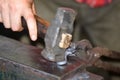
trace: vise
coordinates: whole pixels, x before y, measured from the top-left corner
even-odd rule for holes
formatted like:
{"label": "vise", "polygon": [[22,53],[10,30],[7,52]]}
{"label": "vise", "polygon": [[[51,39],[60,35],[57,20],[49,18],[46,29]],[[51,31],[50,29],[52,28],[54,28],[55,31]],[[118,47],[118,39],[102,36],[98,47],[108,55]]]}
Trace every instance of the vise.
{"label": "vise", "polygon": [[[50,27],[44,28],[40,28],[42,33],[45,34],[45,44],[47,46],[43,49],[42,49],[32,46],[20,43],[20,42],[1,36],[0,37],[0,80],[103,80],[103,78],[102,77],[91,73],[87,71],[86,70],[86,64],[85,60],[81,58],[82,56],[79,55],[78,51],[76,51],[76,48],[84,49],[86,49],[86,46],[89,46],[88,49],[93,47],[90,46],[92,45],[87,45],[82,47],[82,48],[80,46],[75,43],[72,42],[72,37],[73,25],[76,13],[75,11],[69,8],[59,8],[57,12],[56,16],[52,23]],[[78,54],[79,57],[76,56],[74,56]],[[40,24],[39,24],[37,25],[42,25]]]}

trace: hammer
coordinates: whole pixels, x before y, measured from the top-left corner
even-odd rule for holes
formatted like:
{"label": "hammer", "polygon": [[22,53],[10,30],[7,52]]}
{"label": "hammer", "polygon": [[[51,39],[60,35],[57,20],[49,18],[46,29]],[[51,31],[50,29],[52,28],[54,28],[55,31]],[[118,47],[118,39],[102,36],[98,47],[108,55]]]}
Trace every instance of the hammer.
{"label": "hammer", "polygon": [[[39,37],[40,37],[44,38],[45,44],[45,48],[42,52],[42,56],[46,59],[50,61],[56,62],[57,64],[62,65],[67,63],[66,56],[65,52],[68,47],[70,46],[72,38],[73,26],[74,21],[76,14],[76,13],[73,9],[69,8],[61,7],[62,8],[58,8],[57,11],[55,18],[52,22],[51,25],[45,20],[35,15],[35,17],[37,22],[38,32]],[[23,25],[25,26],[26,24],[24,20],[23,21]]]}
{"label": "hammer", "polygon": [[50,26],[48,27],[45,37],[45,48],[42,52],[42,56],[46,59],[50,61],[56,62],[57,64],[62,65],[67,63],[66,56],[68,54],[65,54],[66,49],[70,46],[72,38],[73,26],[74,21],[76,14],[76,13],[73,9],[69,8],[67,8],[61,7],[63,8],[58,8],[55,18],[52,22]]}

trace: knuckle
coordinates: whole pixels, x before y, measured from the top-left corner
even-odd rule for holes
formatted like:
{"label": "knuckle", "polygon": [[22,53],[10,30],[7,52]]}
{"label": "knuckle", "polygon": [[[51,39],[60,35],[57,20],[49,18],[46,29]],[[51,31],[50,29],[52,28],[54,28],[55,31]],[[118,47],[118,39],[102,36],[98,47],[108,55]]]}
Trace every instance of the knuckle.
{"label": "knuckle", "polygon": [[22,5],[13,3],[14,4],[9,4],[9,10],[12,12],[16,12],[17,13],[23,10],[24,8]]}
{"label": "knuckle", "polygon": [[19,31],[19,27],[15,26],[12,26],[12,30],[15,31]]}
{"label": "knuckle", "polygon": [[10,5],[9,6],[10,11],[15,12],[16,12],[17,8],[16,10],[16,6]]}
{"label": "knuckle", "polygon": [[29,12],[30,13],[26,14],[26,19],[30,19],[34,17],[33,13]]}
{"label": "knuckle", "polygon": [[23,30],[25,28],[21,27],[19,30],[19,32]]}
{"label": "knuckle", "polygon": [[3,4],[1,4],[1,10],[4,10],[6,6]]}
{"label": "knuckle", "polygon": [[10,23],[8,21],[3,19],[2,21],[5,28],[10,28]]}
{"label": "knuckle", "polygon": [[10,27],[10,25],[8,24],[4,24],[5,28],[9,29]]}
{"label": "knuckle", "polygon": [[2,18],[0,16],[0,22],[3,22]]}
{"label": "knuckle", "polygon": [[12,27],[12,31],[18,31],[16,29]]}
{"label": "knuckle", "polygon": [[15,29],[17,28],[12,28],[13,31],[19,31]]}
{"label": "knuckle", "polygon": [[8,4],[6,2],[2,2],[2,4],[0,4],[1,10],[7,9],[8,8]]}

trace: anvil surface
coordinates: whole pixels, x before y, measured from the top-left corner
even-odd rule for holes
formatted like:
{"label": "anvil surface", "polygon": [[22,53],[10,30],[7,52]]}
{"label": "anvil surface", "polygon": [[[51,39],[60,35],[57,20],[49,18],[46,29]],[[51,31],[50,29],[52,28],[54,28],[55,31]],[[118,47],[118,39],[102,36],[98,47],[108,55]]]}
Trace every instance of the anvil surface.
{"label": "anvil surface", "polygon": [[[56,63],[48,61],[41,56],[41,53],[42,49],[32,46],[24,44],[12,39],[4,37],[5,36],[0,36],[0,80],[75,80],[73,78],[79,70],[83,63],[81,60],[75,57],[70,58],[68,64],[67,64],[63,66],[57,66]],[[101,80],[100,77],[96,76],[97,75],[89,74],[92,76],[90,80]]]}

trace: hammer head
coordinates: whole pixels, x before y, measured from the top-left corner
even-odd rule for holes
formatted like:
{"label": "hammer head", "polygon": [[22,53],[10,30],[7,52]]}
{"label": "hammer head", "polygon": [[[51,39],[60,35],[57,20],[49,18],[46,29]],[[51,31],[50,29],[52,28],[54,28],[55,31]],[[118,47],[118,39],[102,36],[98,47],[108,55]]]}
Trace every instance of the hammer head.
{"label": "hammer head", "polygon": [[76,14],[77,13],[73,10],[69,8],[58,8],[57,13],[55,18],[52,22],[51,26],[49,27],[45,36],[45,46],[46,46],[44,50],[42,52],[43,57],[47,59],[48,60],[56,62],[59,62],[66,63],[65,54],[66,49],[68,48],[71,42],[73,29],[73,24]]}

